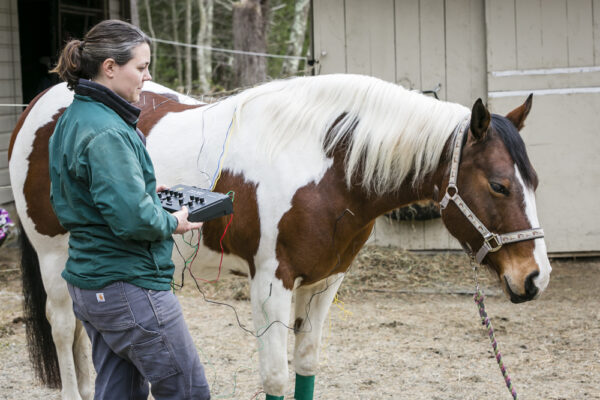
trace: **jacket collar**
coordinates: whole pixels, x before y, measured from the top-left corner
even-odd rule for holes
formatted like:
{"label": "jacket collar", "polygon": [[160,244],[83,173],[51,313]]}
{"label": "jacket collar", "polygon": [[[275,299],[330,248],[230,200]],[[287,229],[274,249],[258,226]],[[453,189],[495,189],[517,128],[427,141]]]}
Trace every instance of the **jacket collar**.
{"label": "jacket collar", "polygon": [[114,111],[127,123],[135,128],[139,118],[140,109],[134,106],[108,88],[100,84],[84,79],[80,79],[75,89],[75,93],[80,95],[87,96],[105,105]]}

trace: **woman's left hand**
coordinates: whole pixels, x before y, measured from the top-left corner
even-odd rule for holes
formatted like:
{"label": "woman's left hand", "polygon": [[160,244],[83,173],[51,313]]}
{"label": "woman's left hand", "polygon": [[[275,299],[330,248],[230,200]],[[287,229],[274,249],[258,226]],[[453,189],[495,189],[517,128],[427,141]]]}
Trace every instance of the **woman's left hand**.
{"label": "woman's left hand", "polygon": [[162,185],[157,185],[156,192],[158,193],[168,189],[169,188],[165,185],[164,185],[160,184]]}

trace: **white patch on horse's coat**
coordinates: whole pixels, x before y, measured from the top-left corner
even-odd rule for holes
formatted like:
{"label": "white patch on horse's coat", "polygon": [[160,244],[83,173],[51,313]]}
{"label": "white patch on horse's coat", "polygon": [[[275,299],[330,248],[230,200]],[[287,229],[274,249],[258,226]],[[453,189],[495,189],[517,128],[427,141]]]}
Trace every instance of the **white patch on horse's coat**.
{"label": "white patch on horse's coat", "polygon": [[[319,353],[324,322],[333,300],[344,277],[344,273],[338,273],[311,285],[306,287],[302,287],[296,292],[295,313],[295,319],[301,318],[302,322],[295,336],[294,363],[295,372],[301,375],[308,376],[316,375],[318,367]],[[310,307],[306,305],[310,303]]]}
{"label": "white patch on horse's coat", "polygon": [[[534,248],[533,255],[539,267],[539,275],[534,279],[534,283],[539,290],[540,293],[545,290],[549,282],[550,274],[552,269],[547,255],[547,251],[544,238],[539,238],[534,240]],[[518,168],[516,164],[514,166],[516,178],[521,185],[524,198],[525,212],[529,221],[531,228],[539,228],[541,227],[538,219],[536,206],[535,195],[533,189],[525,185]]]}
{"label": "white patch on horse's coat", "polygon": [[189,96],[182,94],[171,89],[156,83],[152,81],[146,81],[143,86],[143,90],[159,94],[169,94],[176,97],[178,102],[183,104],[192,105],[203,104],[203,103]]}

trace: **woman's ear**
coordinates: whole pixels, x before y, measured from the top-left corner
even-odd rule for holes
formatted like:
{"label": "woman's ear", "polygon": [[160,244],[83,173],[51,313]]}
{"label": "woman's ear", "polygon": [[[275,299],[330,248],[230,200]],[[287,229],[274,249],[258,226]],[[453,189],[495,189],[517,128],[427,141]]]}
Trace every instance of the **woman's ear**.
{"label": "woman's ear", "polygon": [[110,58],[106,58],[101,65],[100,69],[100,73],[101,73],[105,76],[110,79],[114,78],[115,70],[117,65],[114,59]]}

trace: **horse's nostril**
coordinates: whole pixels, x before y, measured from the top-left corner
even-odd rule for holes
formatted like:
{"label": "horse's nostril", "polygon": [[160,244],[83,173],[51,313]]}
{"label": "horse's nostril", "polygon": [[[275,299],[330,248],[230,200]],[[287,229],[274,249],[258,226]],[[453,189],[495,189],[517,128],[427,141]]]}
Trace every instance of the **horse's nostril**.
{"label": "horse's nostril", "polygon": [[526,296],[530,299],[534,297],[538,293],[538,289],[534,282],[534,279],[539,276],[539,271],[535,271],[530,274],[526,279],[525,284],[525,288]]}

